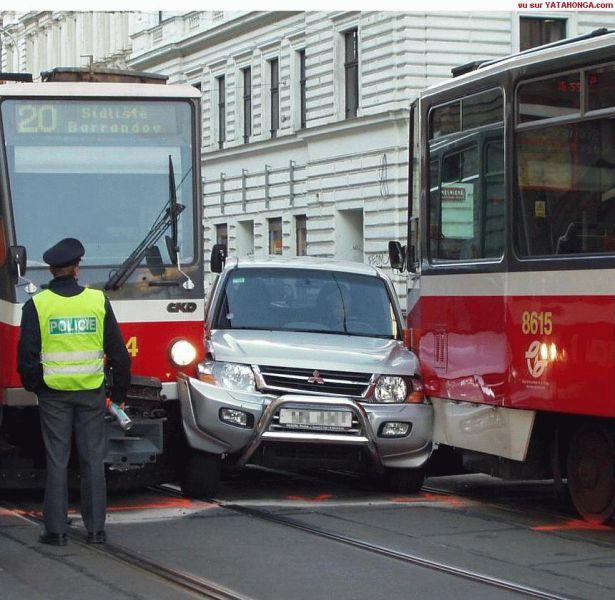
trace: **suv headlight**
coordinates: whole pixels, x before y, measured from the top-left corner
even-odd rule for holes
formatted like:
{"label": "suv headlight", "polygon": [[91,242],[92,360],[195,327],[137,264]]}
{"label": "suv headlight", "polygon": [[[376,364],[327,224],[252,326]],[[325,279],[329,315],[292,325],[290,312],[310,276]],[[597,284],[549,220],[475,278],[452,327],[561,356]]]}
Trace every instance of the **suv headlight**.
{"label": "suv headlight", "polygon": [[406,401],[408,388],[406,382],[403,377],[397,376],[390,376],[384,375],[379,378],[374,389],[374,401],[381,403],[403,403]]}
{"label": "suv headlight", "polygon": [[197,365],[197,372],[200,380],[214,385],[218,385],[226,389],[236,391],[251,392],[255,392],[255,378],[252,369],[249,365],[227,362],[208,361]]}

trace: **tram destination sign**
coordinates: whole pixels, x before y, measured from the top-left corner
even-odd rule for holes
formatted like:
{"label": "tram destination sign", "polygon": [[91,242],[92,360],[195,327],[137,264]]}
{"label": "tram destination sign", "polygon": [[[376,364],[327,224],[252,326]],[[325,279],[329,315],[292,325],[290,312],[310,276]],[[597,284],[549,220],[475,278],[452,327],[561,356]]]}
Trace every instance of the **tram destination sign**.
{"label": "tram destination sign", "polygon": [[33,101],[16,103],[14,117],[17,134],[30,135],[160,135],[177,133],[177,122],[174,108],[168,104],[149,102],[107,102],[93,101],[63,102],[53,101],[47,102]]}

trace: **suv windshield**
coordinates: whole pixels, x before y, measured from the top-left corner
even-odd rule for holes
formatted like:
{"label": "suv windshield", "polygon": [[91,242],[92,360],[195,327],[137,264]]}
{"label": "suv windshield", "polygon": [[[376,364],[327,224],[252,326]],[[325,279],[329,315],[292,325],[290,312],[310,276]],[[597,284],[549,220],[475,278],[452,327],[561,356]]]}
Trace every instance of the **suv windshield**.
{"label": "suv windshield", "polygon": [[[86,249],[84,265],[120,265],[148,232],[169,198],[169,155],[173,161],[179,203],[186,206],[179,219],[179,238],[183,262],[194,261],[193,207],[192,110],[187,101],[168,101],[12,99],[2,101],[1,112],[17,243],[26,246],[29,266],[45,266],[42,260],[43,251],[65,236],[81,239]],[[163,241],[158,244],[163,257],[167,255]]]}
{"label": "suv windshield", "polygon": [[232,271],[227,279],[215,326],[222,329],[245,329],[326,333],[374,337],[393,338],[397,336],[397,322],[388,292],[383,280],[375,276],[305,269],[239,268]]}

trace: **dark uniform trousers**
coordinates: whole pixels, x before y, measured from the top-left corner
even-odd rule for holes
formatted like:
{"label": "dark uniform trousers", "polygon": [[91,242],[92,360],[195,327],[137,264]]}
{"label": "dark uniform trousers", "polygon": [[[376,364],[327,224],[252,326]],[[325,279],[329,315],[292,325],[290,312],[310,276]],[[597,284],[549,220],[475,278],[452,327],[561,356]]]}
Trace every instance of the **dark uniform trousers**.
{"label": "dark uniform trousers", "polygon": [[74,428],[80,466],[81,490],[81,513],[86,529],[90,532],[103,531],[106,511],[106,487],[104,467],[105,444],[105,401],[104,386],[97,390],[75,391],[56,391],[38,394],[39,409],[42,433],[47,455],[47,470],[44,506],[44,519],[46,530],[52,533],[65,533],[67,529],[68,495],[67,469],[71,450],[71,435]]}

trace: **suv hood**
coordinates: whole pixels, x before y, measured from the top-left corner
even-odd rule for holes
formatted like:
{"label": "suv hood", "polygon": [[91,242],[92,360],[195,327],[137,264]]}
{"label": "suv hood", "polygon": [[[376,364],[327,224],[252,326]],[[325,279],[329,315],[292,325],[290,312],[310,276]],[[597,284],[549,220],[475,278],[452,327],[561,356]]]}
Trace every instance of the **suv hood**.
{"label": "suv hood", "polygon": [[215,360],[249,364],[327,370],[413,376],[418,370],[418,362],[413,353],[406,349],[399,340],[330,334],[250,330],[212,330],[209,348]]}

